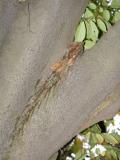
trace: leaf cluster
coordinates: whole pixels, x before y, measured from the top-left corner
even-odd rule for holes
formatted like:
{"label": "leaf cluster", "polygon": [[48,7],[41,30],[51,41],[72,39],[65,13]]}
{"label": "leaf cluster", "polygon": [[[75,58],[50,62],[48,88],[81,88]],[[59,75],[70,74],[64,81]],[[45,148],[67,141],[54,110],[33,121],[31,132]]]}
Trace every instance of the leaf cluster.
{"label": "leaf cluster", "polygon": [[89,2],[88,6],[87,6],[83,15],[78,26],[77,27],[74,40],[76,42],[85,42],[85,49],[89,49],[92,48],[105,32],[107,32],[110,26],[114,25],[116,22],[120,20],[120,1],[118,0],[112,0],[111,4],[109,4],[107,0],[94,0]]}
{"label": "leaf cluster", "polygon": [[[79,136],[76,136],[72,142],[68,145],[63,148],[63,152],[61,155],[60,159],[57,160],[67,160],[67,157],[70,157],[71,159],[72,160],[85,160],[87,156],[88,158],[89,156],[90,160],[120,160],[120,135],[119,135],[115,133],[111,133],[105,132],[104,133],[102,128],[98,123],[94,125],[87,129],[81,133],[80,134],[81,137],[84,137],[80,139]],[[96,150],[96,154],[98,154],[98,156],[94,156],[96,155],[92,152],[92,149],[97,145],[99,145],[105,148],[105,151],[101,153],[100,152],[99,148],[97,149]],[[103,122],[104,127],[107,128],[107,126],[111,123],[113,123],[113,119],[111,119],[104,122]],[[73,153],[75,154],[75,158],[74,158],[70,155]],[[85,145],[87,146],[88,144],[88,147],[84,147]]]}

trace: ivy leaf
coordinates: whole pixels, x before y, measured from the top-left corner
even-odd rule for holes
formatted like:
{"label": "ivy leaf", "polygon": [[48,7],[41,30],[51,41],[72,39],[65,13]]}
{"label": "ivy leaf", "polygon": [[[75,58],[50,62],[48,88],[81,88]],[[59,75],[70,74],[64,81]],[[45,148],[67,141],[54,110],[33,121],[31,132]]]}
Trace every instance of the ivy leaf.
{"label": "ivy leaf", "polygon": [[112,22],[115,23],[120,20],[120,12],[116,12],[113,18]]}
{"label": "ivy leaf", "polygon": [[95,137],[96,135],[96,139],[97,139],[99,144],[102,144],[104,141],[104,139],[102,135],[100,134],[96,134]]}
{"label": "ivy leaf", "polygon": [[100,30],[104,32],[106,32],[107,31],[105,23],[99,18],[97,20],[97,24]]}
{"label": "ivy leaf", "polygon": [[97,8],[96,4],[91,2],[92,3],[89,3],[88,7],[93,10],[95,10]]}
{"label": "ivy leaf", "polygon": [[104,21],[104,22],[106,26],[107,30],[108,30],[111,25],[111,23],[105,20]]}
{"label": "ivy leaf", "polygon": [[85,25],[84,21],[81,21],[77,28],[75,35],[75,42],[81,42],[85,39],[86,31]]}
{"label": "ivy leaf", "polygon": [[95,43],[98,39],[99,30],[98,29],[95,23],[95,21],[94,23],[91,19],[90,21],[87,21],[85,22],[87,31],[86,38],[86,39],[95,41]]}
{"label": "ivy leaf", "polygon": [[110,17],[110,13],[109,10],[105,9],[103,12],[103,18],[107,21],[109,21]]}
{"label": "ivy leaf", "polygon": [[86,8],[84,15],[85,18],[89,18],[94,17],[94,15],[92,11],[88,8]]}
{"label": "ivy leaf", "polygon": [[87,40],[85,42],[85,50],[88,49],[92,48],[96,43],[95,41]]}

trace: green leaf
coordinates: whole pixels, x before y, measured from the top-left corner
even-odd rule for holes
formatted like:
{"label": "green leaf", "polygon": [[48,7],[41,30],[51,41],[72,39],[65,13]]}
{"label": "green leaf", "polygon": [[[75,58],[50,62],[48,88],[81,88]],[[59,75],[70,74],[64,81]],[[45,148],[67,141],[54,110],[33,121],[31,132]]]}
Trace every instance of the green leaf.
{"label": "green leaf", "polygon": [[120,160],[120,152],[119,148],[114,147],[109,145],[105,145],[105,147],[107,150],[105,154],[105,158],[111,160]]}
{"label": "green leaf", "polygon": [[97,8],[96,4],[91,2],[92,3],[89,3],[88,7],[93,10],[95,10]]}
{"label": "green leaf", "polygon": [[102,135],[101,134],[97,134],[95,135],[97,140],[99,144],[102,144],[104,141],[104,139]]}
{"label": "green leaf", "polygon": [[87,40],[85,42],[85,50],[88,49],[92,48],[96,43],[95,41]]}
{"label": "green leaf", "polygon": [[91,137],[91,132],[88,131],[86,134],[86,138],[89,140]]}
{"label": "green leaf", "polygon": [[97,133],[101,133],[101,129],[98,124],[96,124],[92,126],[87,129],[82,133],[85,134],[89,132]]}
{"label": "green leaf", "polygon": [[120,144],[120,135],[119,135],[116,133],[111,133],[111,134],[117,141],[116,145],[117,144]]}
{"label": "green leaf", "polygon": [[116,152],[114,150],[110,150],[110,153],[111,155],[114,160],[118,160]]}
{"label": "green leaf", "polygon": [[91,136],[91,141],[90,145],[92,146],[98,143],[98,141],[95,135],[97,134],[92,133]]}
{"label": "green leaf", "polygon": [[95,17],[92,11],[88,8],[86,8],[84,15],[85,18],[88,18]]}
{"label": "green leaf", "polygon": [[104,21],[104,22],[108,31],[109,27],[111,27],[111,26],[110,22],[109,22],[105,20]]}
{"label": "green leaf", "polygon": [[112,0],[111,6],[108,1],[107,3],[107,0],[102,0],[102,5],[106,7],[110,6],[108,7],[113,8],[120,8],[120,0]]}
{"label": "green leaf", "polygon": [[77,153],[81,148],[82,150],[83,143],[84,142],[80,141],[81,140],[76,137],[74,141],[74,145],[71,147],[71,151],[74,153]]}
{"label": "green leaf", "polygon": [[97,24],[100,30],[104,32],[106,32],[107,31],[105,23],[99,18],[97,20]]}
{"label": "green leaf", "polygon": [[113,145],[118,144],[118,142],[116,138],[115,138],[113,134],[103,133],[103,136],[105,140],[105,142]]}
{"label": "green leaf", "polygon": [[113,18],[112,22],[115,23],[120,20],[120,12],[116,12]]}
{"label": "green leaf", "polygon": [[90,23],[91,27],[90,26],[92,34],[92,38],[90,38],[94,41],[97,41],[98,39],[99,30],[98,29],[96,25],[93,21],[88,22]]}
{"label": "green leaf", "polygon": [[107,7],[108,5],[107,1],[106,0],[102,0],[102,5]]}
{"label": "green leaf", "polygon": [[109,21],[110,17],[110,13],[109,10],[105,9],[103,12],[103,18],[107,21]]}
{"label": "green leaf", "polygon": [[75,42],[81,42],[85,39],[86,31],[85,25],[84,21],[81,21],[76,30],[75,37]]}
{"label": "green leaf", "polygon": [[99,11],[101,14],[104,10],[103,7],[99,7]]}
{"label": "green leaf", "polygon": [[120,0],[112,0],[111,6],[109,7],[114,8],[120,8]]}
{"label": "green leaf", "polygon": [[99,30],[98,29],[95,23],[95,21],[94,23],[91,19],[90,21],[87,21],[85,22],[87,31],[86,38],[86,39],[95,41],[95,43],[98,39]]}
{"label": "green leaf", "polygon": [[86,154],[84,149],[83,149],[79,150],[79,151],[76,155],[75,160],[84,160],[84,159],[86,155]]}

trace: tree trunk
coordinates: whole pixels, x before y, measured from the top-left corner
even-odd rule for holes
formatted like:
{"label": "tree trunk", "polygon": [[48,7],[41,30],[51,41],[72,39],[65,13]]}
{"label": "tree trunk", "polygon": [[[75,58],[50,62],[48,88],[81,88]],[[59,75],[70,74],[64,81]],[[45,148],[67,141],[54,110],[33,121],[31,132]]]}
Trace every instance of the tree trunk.
{"label": "tree trunk", "polygon": [[120,101],[120,50],[119,44],[120,40],[120,32],[119,34],[120,23],[111,29],[109,33],[105,35],[103,39],[97,44],[95,48],[90,51],[85,52],[83,56],[77,60],[75,64],[66,77],[55,92],[55,96],[50,99],[47,103],[42,103],[39,109],[35,110],[24,124],[23,132],[18,134],[19,121],[18,117],[22,117],[23,112],[28,104],[28,99],[33,95],[36,82],[41,79],[40,85],[48,76],[50,71],[50,66],[58,59],[64,55],[65,48],[72,41],[77,23],[78,23],[87,3],[87,0],[46,0],[42,1],[38,0],[33,0],[29,1],[30,11],[30,15],[28,12],[28,6],[27,2],[23,3],[19,3],[13,0],[9,2],[3,0],[2,5],[2,9],[0,10],[2,19],[0,22],[0,26],[5,26],[4,31],[0,31],[1,36],[0,39],[1,50],[0,59],[0,71],[1,69],[0,85],[0,160],[39,160],[46,160],[56,151],[62,146],[71,138],[81,130],[102,119],[109,118],[120,109],[119,105]]}

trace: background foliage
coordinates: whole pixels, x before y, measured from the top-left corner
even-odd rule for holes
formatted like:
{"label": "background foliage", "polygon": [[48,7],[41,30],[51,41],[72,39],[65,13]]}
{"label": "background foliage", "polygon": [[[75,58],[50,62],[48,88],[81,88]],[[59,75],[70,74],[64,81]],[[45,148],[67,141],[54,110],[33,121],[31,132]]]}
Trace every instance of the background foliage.
{"label": "background foliage", "polygon": [[120,113],[118,113],[113,118],[109,120],[105,120],[104,122],[100,122],[94,125],[77,135],[67,146],[63,147],[63,148],[60,152],[57,160],[120,160]]}

